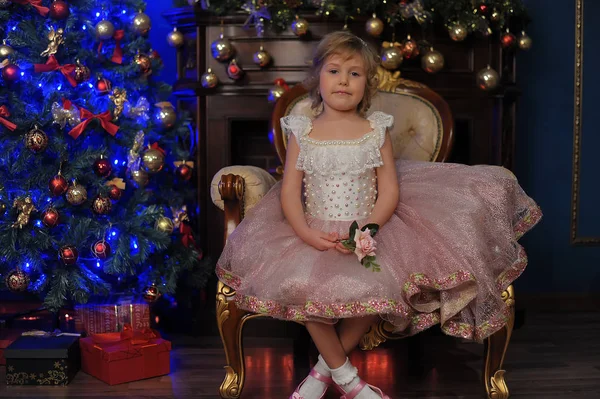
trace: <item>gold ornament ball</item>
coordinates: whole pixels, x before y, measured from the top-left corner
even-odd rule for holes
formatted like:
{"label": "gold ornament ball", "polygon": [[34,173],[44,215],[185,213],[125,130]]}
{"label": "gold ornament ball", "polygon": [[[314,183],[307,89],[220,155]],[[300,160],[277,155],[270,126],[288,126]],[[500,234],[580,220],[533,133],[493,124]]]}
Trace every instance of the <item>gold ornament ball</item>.
{"label": "gold ornament ball", "polygon": [[452,40],[458,42],[463,41],[467,36],[468,32],[465,26],[459,23],[454,23],[449,29],[449,34]]}
{"label": "gold ornament ball", "polygon": [[234,49],[230,41],[222,36],[211,43],[211,51],[213,58],[219,61],[227,61],[232,57],[234,53]]}
{"label": "gold ornament ball", "polygon": [[177,114],[174,108],[170,106],[166,106],[160,108],[156,114],[156,121],[164,128],[168,129],[174,126],[177,119]]}
{"label": "gold ornament ball", "polygon": [[149,16],[142,12],[140,12],[134,16],[132,24],[132,30],[138,34],[143,36],[147,35],[151,27],[151,21]]}
{"label": "gold ornament ball", "polygon": [[477,84],[480,89],[487,91],[492,90],[498,87],[500,80],[498,73],[492,68],[489,65],[485,68],[484,68],[477,73],[476,78]]}
{"label": "gold ornament ball", "polygon": [[297,36],[303,36],[307,34],[308,32],[308,28],[309,26],[308,21],[303,18],[296,18],[292,23],[291,28],[293,33]]}
{"label": "gold ornament ball", "polygon": [[268,102],[271,103],[275,103],[285,92],[285,88],[279,85],[275,85],[269,89],[268,98]]}
{"label": "gold ornament ball", "polygon": [[398,68],[402,64],[403,60],[403,54],[397,47],[393,46],[387,48],[382,51],[381,56],[381,64],[385,69],[390,70],[394,70]]}
{"label": "gold ornament ball", "polygon": [[376,37],[380,36],[384,29],[384,24],[382,20],[378,18],[377,18],[375,14],[373,14],[372,18],[368,19],[366,23],[366,27],[365,28],[368,34],[374,37]]}
{"label": "gold ornament ball", "polygon": [[66,199],[70,204],[75,206],[80,205],[87,200],[87,191],[85,187],[77,183],[75,183],[67,189],[66,195]]}
{"label": "gold ornament ball", "polygon": [[98,40],[107,40],[111,39],[114,35],[115,30],[114,26],[110,21],[106,20],[101,20],[96,26],[95,28],[96,36]]}
{"label": "gold ornament ball", "polygon": [[529,50],[532,46],[532,41],[531,37],[526,34],[525,31],[522,31],[521,34],[518,39],[518,45],[521,50]]}
{"label": "gold ornament ball", "polygon": [[8,45],[4,42],[1,46],[0,44],[0,62],[4,61],[7,58],[14,53],[14,52],[13,48]]}
{"label": "gold ornament ball", "polygon": [[201,83],[204,88],[211,89],[217,86],[218,84],[218,79],[217,75],[212,72],[211,68],[209,68],[206,73],[203,74],[201,78]]}
{"label": "gold ornament ball", "polygon": [[161,216],[156,220],[155,225],[155,229],[162,232],[169,234],[171,234],[174,230],[174,225],[173,221],[169,218],[164,216]]}
{"label": "gold ornament ball", "polygon": [[267,52],[261,45],[260,50],[253,54],[253,60],[255,64],[261,67],[265,67],[270,64],[271,60],[271,56],[269,52]]}
{"label": "gold ornament ball", "polygon": [[444,67],[444,58],[442,54],[438,51],[433,49],[431,49],[423,55],[421,61],[422,68],[427,72],[432,74],[437,72]]}
{"label": "gold ornament ball", "polygon": [[98,196],[93,200],[92,205],[92,209],[95,214],[101,215],[105,215],[111,212],[112,208],[112,204],[109,198],[107,197]]}
{"label": "gold ornament ball", "polygon": [[142,169],[138,169],[140,170],[134,170],[130,171],[130,177],[131,179],[134,183],[136,187],[141,188],[145,187],[149,182],[149,177],[148,173],[144,170]]}
{"label": "gold ornament ball", "polygon": [[185,39],[183,33],[182,33],[175,28],[174,29],[174,30],[170,32],[167,36],[167,40],[168,44],[172,47],[178,48],[184,45]]}
{"label": "gold ornament ball", "polygon": [[142,161],[144,170],[150,173],[156,173],[162,170],[164,166],[164,156],[162,152],[156,149],[148,149],[143,153],[142,157]]}

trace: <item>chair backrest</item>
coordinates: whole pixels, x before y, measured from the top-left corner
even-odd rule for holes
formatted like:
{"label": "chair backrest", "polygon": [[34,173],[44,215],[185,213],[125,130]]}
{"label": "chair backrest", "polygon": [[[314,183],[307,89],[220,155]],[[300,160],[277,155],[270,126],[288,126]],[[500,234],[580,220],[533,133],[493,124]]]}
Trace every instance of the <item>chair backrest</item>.
{"label": "chair backrest", "polygon": [[[374,98],[368,114],[377,111],[382,111],[394,116],[394,125],[390,132],[395,159],[405,159],[443,162],[447,160],[453,144],[453,118],[449,107],[445,100],[436,93],[421,83],[399,78],[399,72],[392,73],[380,67],[378,71],[379,81],[379,89],[377,94]],[[276,149],[282,163],[285,164],[285,154],[287,146],[287,137],[282,130],[280,124],[280,118],[289,115],[304,115],[312,118],[311,102],[306,89],[303,85],[298,84],[284,94],[278,101],[273,112],[271,121]]]}

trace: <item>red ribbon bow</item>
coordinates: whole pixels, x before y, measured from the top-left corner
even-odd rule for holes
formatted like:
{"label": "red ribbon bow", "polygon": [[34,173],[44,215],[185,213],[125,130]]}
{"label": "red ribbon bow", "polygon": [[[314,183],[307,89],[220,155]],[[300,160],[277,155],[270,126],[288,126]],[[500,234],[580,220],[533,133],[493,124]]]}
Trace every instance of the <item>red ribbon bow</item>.
{"label": "red ribbon bow", "polygon": [[48,72],[58,70],[62,73],[74,88],[77,84],[77,83],[72,75],[73,75],[76,66],[73,64],[66,64],[61,66],[53,54],[47,60],[46,64],[34,64],[34,71],[37,73],[44,72]]}
{"label": "red ribbon bow", "polygon": [[[124,37],[124,30],[116,30],[113,37],[115,40],[115,48],[111,57],[111,61],[118,64],[122,64],[123,56],[123,50],[121,47],[120,42]],[[99,55],[103,45],[103,41],[100,41],[97,51]]]}
{"label": "red ribbon bow", "polygon": [[49,8],[42,6],[41,7],[42,0],[12,0],[13,3],[15,3],[23,5],[29,4],[33,7],[37,9],[41,16],[47,16],[49,12]]}
{"label": "red ribbon bow", "polygon": [[145,328],[144,330],[134,330],[130,324],[125,324],[123,329],[121,332],[121,340],[125,341],[128,340],[130,341],[132,345],[136,345],[148,343],[151,339],[160,338],[160,335],[156,331],[149,328]]}
{"label": "red ribbon bow", "polygon": [[13,131],[16,129],[17,125],[11,122],[4,118],[5,117],[9,117],[10,113],[5,105],[1,105],[3,106],[0,106],[0,123],[10,130]]}
{"label": "red ribbon bow", "polygon": [[[119,127],[111,122],[112,118],[110,111],[106,111],[100,114],[94,114],[87,110],[79,106],[80,116],[82,121],[69,132],[69,135],[75,139],[77,139],[85,129],[90,122],[94,119],[98,119],[101,125],[110,135],[115,136],[116,132],[118,131]],[[66,100],[64,104],[65,108],[68,109],[70,108],[70,101],[67,105]],[[66,108],[68,104],[69,108]]]}

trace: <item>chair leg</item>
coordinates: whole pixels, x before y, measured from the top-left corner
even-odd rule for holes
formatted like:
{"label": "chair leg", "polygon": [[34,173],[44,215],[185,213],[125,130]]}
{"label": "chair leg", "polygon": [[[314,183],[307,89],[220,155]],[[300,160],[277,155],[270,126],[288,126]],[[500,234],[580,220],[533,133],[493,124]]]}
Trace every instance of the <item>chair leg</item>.
{"label": "chair leg", "polygon": [[511,309],[510,316],[506,326],[486,339],[485,344],[485,357],[484,382],[488,399],[505,399],[509,398],[509,390],[504,378],[505,371],[502,367],[513,329],[515,316],[514,305],[515,305],[514,296],[514,289],[511,284],[502,294],[502,298]]}
{"label": "chair leg", "polygon": [[226,355],[226,375],[220,387],[219,393],[222,399],[236,399],[240,397],[244,384],[244,362],[242,342],[243,317],[249,313],[239,309],[235,305],[233,301],[227,300],[234,295],[236,291],[219,281],[217,286],[216,307],[217,322]]}

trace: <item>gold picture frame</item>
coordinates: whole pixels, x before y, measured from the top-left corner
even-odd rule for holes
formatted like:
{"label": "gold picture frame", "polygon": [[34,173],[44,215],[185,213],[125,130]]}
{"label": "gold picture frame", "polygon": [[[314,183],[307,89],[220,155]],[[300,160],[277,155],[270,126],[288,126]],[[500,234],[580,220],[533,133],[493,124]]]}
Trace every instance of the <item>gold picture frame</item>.
{"label": "gold picture frame", "polygon": [[600,245],[600,237],[584,237],[578,235],[579,204],[580,196],[581,143],[581,132],[582,100],[583,89],[582,85],[583,67],[583,50],[584,22],[583,18],[584,6],[584,0],[576,0],[575,27],[575,43],[574,88],[574,108],[573,131],[573,157],[571,203],[571,244],[576,245]]}

